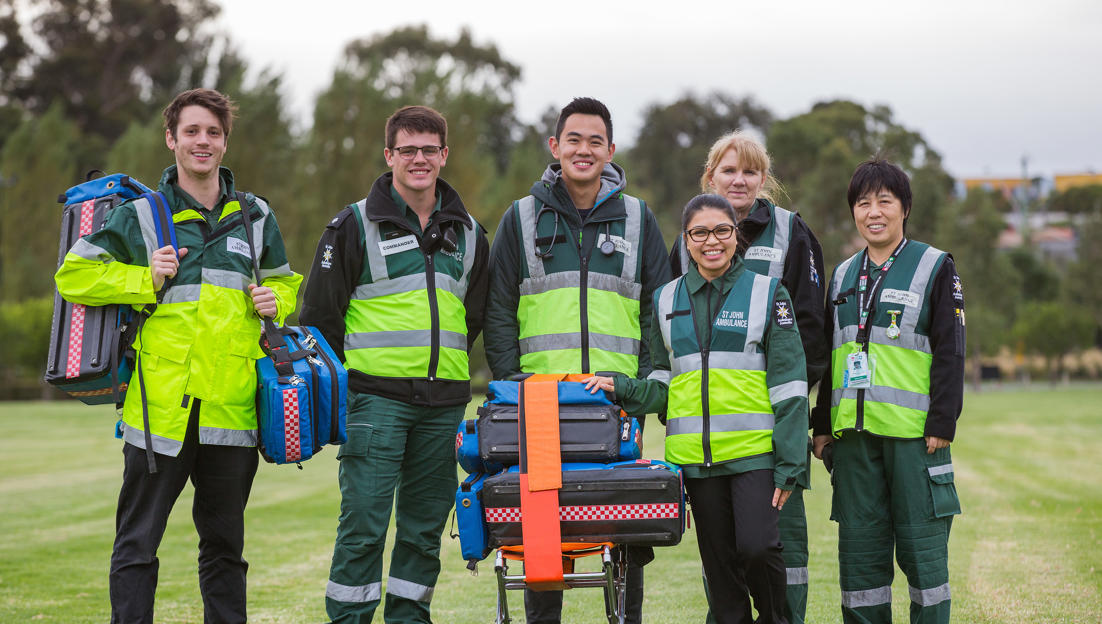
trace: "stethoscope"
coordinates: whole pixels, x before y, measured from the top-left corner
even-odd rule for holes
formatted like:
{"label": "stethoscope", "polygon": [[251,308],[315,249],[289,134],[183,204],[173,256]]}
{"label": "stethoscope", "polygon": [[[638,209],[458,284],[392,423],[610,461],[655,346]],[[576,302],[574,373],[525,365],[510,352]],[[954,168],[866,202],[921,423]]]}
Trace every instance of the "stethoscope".
{"label": "stethoscope", "polygon": [[[537,212],[534,226],[535,232],[538,235],[538,225],[543,214],[547,211],[552,212],[554,219],[554,223],[552,235],[550,238],[550,242],[546,250],[541,250],[538,236],[535,238],[535,255],[541,259],[553,259],[553,247],[559,234],[560,213],[553,208],[545,204]],[[607,257],[612,255],[615,251],[615,245],[611,239],[611,221],[605,221],[605,238],[599,246],[600,252]]]}

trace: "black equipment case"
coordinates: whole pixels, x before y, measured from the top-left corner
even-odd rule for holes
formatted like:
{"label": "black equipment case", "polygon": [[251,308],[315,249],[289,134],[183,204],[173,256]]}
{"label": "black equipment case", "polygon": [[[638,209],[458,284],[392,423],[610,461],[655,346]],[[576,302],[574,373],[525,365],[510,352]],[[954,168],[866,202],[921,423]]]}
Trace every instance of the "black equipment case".
{"label": "black equipment case", "polygon": [[[657,460],[636,460],[609,464],[578,463],[562,465],[562,487],[559,492],[561,538],[563,542],[607,542],[648,546],[672,546],[679,543],[684,530],[685,510],[680,467]],[[507,471],[485,479],[481,497],[491,547],[522,544],[522,536],[519,470],[514,466]]]}

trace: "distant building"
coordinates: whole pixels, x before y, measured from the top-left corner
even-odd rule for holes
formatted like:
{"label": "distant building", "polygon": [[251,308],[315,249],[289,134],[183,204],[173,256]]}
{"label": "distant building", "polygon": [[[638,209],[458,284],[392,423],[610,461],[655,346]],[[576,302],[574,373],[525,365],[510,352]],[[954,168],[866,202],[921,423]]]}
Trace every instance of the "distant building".
{"label": "distant building", "polygon": [[1088,172],[1089,173],[1066,174],[1058,174],[1053,176],[1053,182],[1054,190],[1062,192],[1074,187],[1093,185],[1102,185],[1102,173],[1098,173]]}

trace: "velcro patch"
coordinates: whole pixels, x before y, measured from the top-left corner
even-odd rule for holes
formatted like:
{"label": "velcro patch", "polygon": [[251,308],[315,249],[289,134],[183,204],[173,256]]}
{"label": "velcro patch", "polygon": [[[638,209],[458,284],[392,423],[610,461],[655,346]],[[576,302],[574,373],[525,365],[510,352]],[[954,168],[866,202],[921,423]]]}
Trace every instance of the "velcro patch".
{"label": "velcro patch", "polygon": [[412,249],[419,249],[420,245],[417,239],[413,234],[394,239],[379,241],[380,252],[385,256],[401,252]]}
{"label": "velcro patch", "polygon": [[907,306],[916,307],[921,303],[921,298],[919,294],[908,291],[895,289],[884,289],[880,297],[880,301],[886,303],[899,304]]}
{"label": "velcro patch", "polygon": [[248,242],[234,237],[227,237],[227,251],[245,256],[251,258],[252,256],[251,249]]}
{"label": "velcro patch", "polygon": [[744,253],[744,260],[761,260],[769,262],[777,262],[781,261],[783,257],[783,253],[780,249],[764,246],[755,246],[747,249]]}
{"label": "velcro patch", "polygon": [[774,301],[775,307],[775,318],[778,326],[785,329],[789,329],[793,327],[795,323],[793,312],[788,301],[780,300]]}

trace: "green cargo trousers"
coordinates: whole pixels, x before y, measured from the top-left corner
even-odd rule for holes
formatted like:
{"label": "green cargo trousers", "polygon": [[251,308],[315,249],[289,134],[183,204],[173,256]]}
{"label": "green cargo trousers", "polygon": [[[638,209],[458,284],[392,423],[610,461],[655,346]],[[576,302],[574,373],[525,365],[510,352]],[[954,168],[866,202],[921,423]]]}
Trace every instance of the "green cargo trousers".
{"label": "green cargo trousers", "polygon": [[417,406],[369,394],[350,392],[347,418],[348,440],[338,451],[341,513],[326,595],[326,611],[334,624],[368,624],[383,598],[382,559],[393,504],[395,511],[395,539],[385,591],[384,619],[388,623],[430,623],[430,602],[440,569],[440,539],[458,487],[455,458],[455,431],[464,413],[465,405],[436,408]]}
{"label": "green cargo trousers", "polygon": [[925,439],[896,439],[876,437],[865,432],[848,431],[834,441],[833,500],[831,519],[839,523],[839,562],[843,621],[847,623],[878,624],[891,622],[891,587],[894,575],[893,548],[900,568],[908,579],[911,603],[910,618],[912,623],[932,624],[949,622],[951,600],[948,573],[948,540],[953,516],[961,511],[954,483],[949,447],[928,455]]}

